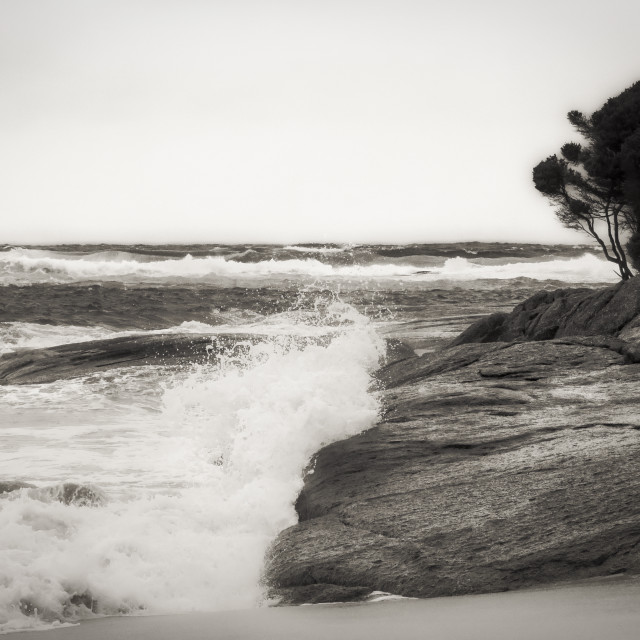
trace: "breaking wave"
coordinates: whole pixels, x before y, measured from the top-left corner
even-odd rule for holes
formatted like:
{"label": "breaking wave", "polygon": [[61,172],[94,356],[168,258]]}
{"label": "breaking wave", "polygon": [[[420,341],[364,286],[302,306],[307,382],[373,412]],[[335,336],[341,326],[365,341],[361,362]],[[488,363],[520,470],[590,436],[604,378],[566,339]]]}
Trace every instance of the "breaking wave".
{"label": "breaking wave", "polygon": [[440,270],[434,270],[433,275],[437,275],[441,278],[458,280],[505,279],[527,278],[535,280],[553,280],[571,282],[598,283],[615,282],[619,280],[610,263],[590,253],[575,258],[501,263],[485,260],[481,263],[473,262],[468,259],[459,257],[448,259]]}
{"label": "breaking wave", "polygon": [[542,258],[516,262],[505,262],[506,259],[471,259],[460,257],[445,259],[434,258],[425,265],[424,258],[411,260],[407,257],[393,260],[387,257],[382,263],[337,265],[309,257],[301,259],[272,259],[253,262],[238,261],[222,256],[185,257],[178,259],[160,259],[119,252],[102,252],[85,255],[66,254],[59,252],[15,248],[0,254],[0,278],[7,284],[24,284],[38,282],[63,282],[109,280],[120,280],[127,282],[149,281],[173,278],[203,280],[249,278],[254,280],[292,278],[305,279],[389,279],[408,278],[414,281],[501,279],[528,278],[538,280],[556,280],[570,282],[614,282],[618,279],[610,263],[588,252],[579,257],[550,259]]}
{"label": "breaking wave", "polygon": [[294,251],[304,253],[318,253],[323,254],[340,253],[354,248],[355,245],[334,246],[316,245],[288,245],[283,247],[283,251]]}
{"label": "breaking wave", "polygon": [[[243,349],[218,364],[169,375],[155,368],[99,374],[88,378],[20,388],[0,387],[0,398],[12,396],[0,411],[4,435],[21,447],[0,450],[3,474],[31,474],[23,479],[42,487],[57,483],[91,484],[105,498],[98,504],[60,500],[60,491],[25,488],[0,495],[0,629],[42,628],[93,615],[244,608],[257,605],[264,597],[260,582],[263,557],[270,542],[280,530],[297,522],[293,504],[302,485],[302,473],[312,454],[323,445],[359,432],[375,423],[379,409],[377,398],[370,390],[370,372],[376,367],[384,345],[365,318],[350,307],[335,302],[329,315],[339,330],[328,344],[291,342],[284,335]],[[38,418],[47,410],[47,421]]]}

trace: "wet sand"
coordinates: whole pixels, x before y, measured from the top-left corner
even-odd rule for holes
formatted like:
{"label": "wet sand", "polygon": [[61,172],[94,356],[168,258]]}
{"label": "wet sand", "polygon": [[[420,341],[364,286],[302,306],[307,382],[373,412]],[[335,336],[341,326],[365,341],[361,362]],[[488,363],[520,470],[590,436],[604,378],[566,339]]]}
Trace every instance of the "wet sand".
{"label": "wet sand", "polygon": [[310,640],[332,638],[355,640],[371,640],[395,638],[399,640],[542,640],[636,640],[640,635],[640,576],[630,578],[618,577],[539,589],[494,594],[414,600],[407,599],[355,604],[341,604],[255,609],[257,610],[158,616],[112,617],[88,621],[76,626],[41,632],[20,633],[20,640],[172,640],[198,640],[208,638],[220,640]]}

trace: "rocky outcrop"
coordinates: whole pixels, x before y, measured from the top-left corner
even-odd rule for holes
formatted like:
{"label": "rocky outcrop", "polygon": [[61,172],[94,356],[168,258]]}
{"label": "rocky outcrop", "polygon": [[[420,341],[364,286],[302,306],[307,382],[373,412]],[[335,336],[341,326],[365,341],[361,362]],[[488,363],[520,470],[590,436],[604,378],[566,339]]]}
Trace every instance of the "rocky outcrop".
{"label": "rocky outcrop", "polygon": [[102,490],[95,486],[86,484],[80,484],[70,482],[57,485],[36,489],[30,491],[30,496],[35,499],[48,500],[54,500],[62,503],[66,505],[71,505],[95,507],[102,506],[107,502],[106,496]]}
{"label": "rocky outcrop", "polygon": [[0,483],[0,496],[24,489],[28,489],[29,496],[34,499],[46,501],[56,501],[67,505],[88,506],[92,507],[103,506],[107,501],[106,496],[102,490],[92,485],[84,484],[80,484],[69,482],[61,484],[38,488],[33,484],[20,481],[6,481]]}
{"label": "rocky outcrop", "polygon": [[35,485],[26,482],[20,481],[0,481],[0,495],[13,492],[25,488],[35,488]]}
{"label": "rocky outcrop", "polygon": [[589,289],[564,289],[540,292],[516,307],[510,314],[498,313],[481,319],[474,323],[452,342],[451,346],[469,343],[523,340],[545,340],[570,336],[582,336],[601,335],[614,336],[629,340],[640,339],[640,278],[633,278],[617,285],[596,291]]}
{"label": "rocky outcrop", "polygon": [[[625,340],[637,321],[638,285],[634,282],[596,292],[583,290],[537,295],[506,316],[499,333],[495,319],[485,323],[494,341],[456,345],[436,353],[390,362],[377,373],[385,410],[380,422],[370,430],[320,450],[310,465],[296,505],[300,523],[280,533],[267,558],[265,576],[274,593],[290,603],[309,601],[310,594],[327,592],[327,585],[344,588],[343,600],[369,589],[421,597],[497,591],[570,579],[640,571],[640,399],[640,348],[631,340]],[[563,336],[541,341],[541,335]]]}
{"label": "rocky outcrop", "polygon": [[124,366],[162,365],[167,366],[192,362],[199,363],[214,362],[221,353],[242,350],[243,346],[266,340],[264,336],[252,334],[169,334],[137,335],[64,345],[43,349],[27,349],[0,357],[0,384],[26,384],[51,382],[58,379],[75,377]]}
{"label": "rocky outcrop", "polygon": [[[221,355],[229,354],[238,355],[245,352],[253,344],[268,341],[271,337],[258,334],[187,334],[165,333],[150,335],[136,335],[64,345],[41,349],[26,349],[0,356],[0,385],[46,383],[57,380],[83,376],[117,367],[154,365],[163,366],[215,363]],[[387,349],[385,362],[389,365],[415,356],[415,351],[399,340],[386,339]],[[311,341],[322,343],[332,339],[328,336],[289,338],[287,342],[303,345]]]}

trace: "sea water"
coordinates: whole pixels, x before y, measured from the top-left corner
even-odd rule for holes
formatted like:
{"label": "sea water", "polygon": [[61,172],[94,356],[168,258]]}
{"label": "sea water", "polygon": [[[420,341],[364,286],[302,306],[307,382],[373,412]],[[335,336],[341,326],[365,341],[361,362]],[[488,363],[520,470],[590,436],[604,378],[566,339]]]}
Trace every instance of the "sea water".
{"label": "sea water", "polygon": [[[372,253],[372,247],[350,247],[308,248],[283,247],[279,254],[260,255],[260,261],[249,253],[257,254],[257,250],[232,251],[225,254],[194,257],[189,253],[181,257],[154,259],[149,254],[131,253],[120,251],[94,251],[88,254],[37,249],[11,248],[0,254],[0,274],[5,284],[22,284],[38,282],[71,282],[106,279],[133,282],[197,278],[201,281],[223,282],[230,279],[257,279],[280,280],[287,277],[298,277],[305,280],[321,278],[386,278],[409,277],[422,281],[531,278],[587,282],[611,281],[615,277],[609,264],[592,252],[580,247],[580,254],[567,249],[568,256],[545,255],[545,247],[541,247],[540,255],[519,257],[516,246],[511,252],[503,248],[504,256],[493,257],[501,252],[495,250],[488,259],[468,250],[449,258],[421,253],[411,256],[389,256]],[[304,258],[289,257],[291,253],[310,255]],[[350,256],[350,260],[338,260],[336,256]]]}
{"label": "sea water", "polygon": [[[261,573],[265,555],[278,532],[296,523],[294,504],[314,452],[329,443],[361,432],[376,423],[382,407],[371,376],[385,354],[384,336],[414,336],[419,324],[430,349],[449,336],[446,329],[485,311],[510,308],[523,293],[573,283],[604,283],[616,280],[608,264],[587,248],[478,245],[390,247],[316,246],[277,247],[121,247],[7,248],[1,252],[0,355],[146,333],[251,334],[262,336],[257,342],[244,343],[208,365],[121,367],[52,383],[0,386],[0,482],[23,481],[33,486],[0,494],[0,630],[48,627],[94,615],[223,610],[258,606],[266,599]],[[88,499],[64,500],[65,482],[82,486]]]}

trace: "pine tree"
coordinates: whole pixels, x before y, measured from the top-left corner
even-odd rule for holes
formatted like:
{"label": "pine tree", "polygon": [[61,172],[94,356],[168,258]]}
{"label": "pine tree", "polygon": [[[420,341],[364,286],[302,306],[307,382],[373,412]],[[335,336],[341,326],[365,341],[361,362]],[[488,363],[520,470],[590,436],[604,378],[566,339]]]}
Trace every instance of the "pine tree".
{"label": "pine tree", "polygon": [[620,277],[625,280],[633,276],[629,263],[640,272],[640,82],[637,82],[619,95],[609,100],[589,117],[578,111],[569,111],[568,119],[582,137],[585,143],[569,142],[561,147],[561,157],[553,155],[539,163],[533,170],[534,186],[555,205],[557,218],[568,228],[584,231],[598,242],[607,260],[617,265]]}

